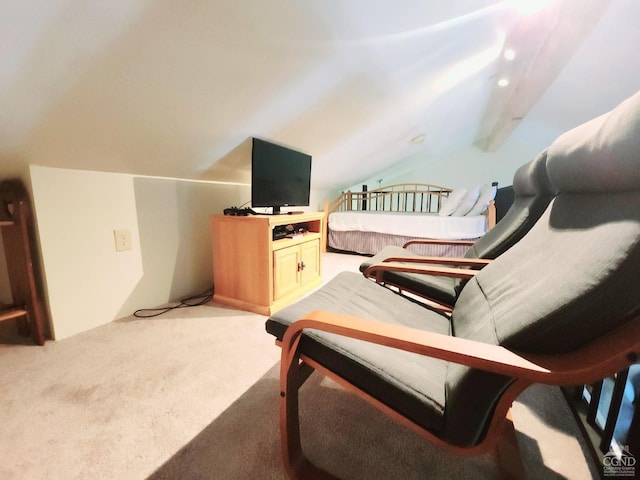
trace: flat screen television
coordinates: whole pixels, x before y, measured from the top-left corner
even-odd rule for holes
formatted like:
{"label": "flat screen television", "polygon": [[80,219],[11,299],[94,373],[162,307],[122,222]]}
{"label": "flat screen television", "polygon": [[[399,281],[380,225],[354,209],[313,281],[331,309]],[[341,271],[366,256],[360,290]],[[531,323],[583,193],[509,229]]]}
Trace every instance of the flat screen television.
{"label": "flat screen television", "polygon": [[280,207],[299,206],[309,206],[311,167],[312,157],[307,154],[254,137],[252,141],[251,196],[252,207],[272,207],[272,214],[280,214]]}

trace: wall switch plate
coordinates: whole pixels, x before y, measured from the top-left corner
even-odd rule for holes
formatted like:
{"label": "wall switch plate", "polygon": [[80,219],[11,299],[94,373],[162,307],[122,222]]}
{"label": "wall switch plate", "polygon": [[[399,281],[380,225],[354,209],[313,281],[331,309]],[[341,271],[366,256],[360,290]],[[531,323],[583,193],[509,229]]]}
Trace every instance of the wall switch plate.
{"label": "wall switch plate", "polygon": [[132,250],[132,245],[131,234],[130,230],[114,230],[115,244],[115,248],[117,252],[123,251]]}

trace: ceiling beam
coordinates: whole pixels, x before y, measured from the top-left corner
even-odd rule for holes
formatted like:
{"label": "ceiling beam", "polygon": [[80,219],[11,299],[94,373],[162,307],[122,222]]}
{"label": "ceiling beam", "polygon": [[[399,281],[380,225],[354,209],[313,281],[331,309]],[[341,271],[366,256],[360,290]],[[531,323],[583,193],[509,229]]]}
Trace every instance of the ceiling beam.
{"label": "ceiling beam", "polygon": [[[479,127],[475,145],[482,150],[489,152],[495,151],[527,114],[550,85],[564,68],[587,37],[610,4],[612,0],[560,0],[538,14],[522,18],[515,23],[511,31],[507,34],[503,52],[508,49],[512,49],[516,55],[513,60],[507,60],[504,55],[500,58],[495,79],[495,84]],[[510,83],[506,86],[498,86],[499,79],[507,79]]]}

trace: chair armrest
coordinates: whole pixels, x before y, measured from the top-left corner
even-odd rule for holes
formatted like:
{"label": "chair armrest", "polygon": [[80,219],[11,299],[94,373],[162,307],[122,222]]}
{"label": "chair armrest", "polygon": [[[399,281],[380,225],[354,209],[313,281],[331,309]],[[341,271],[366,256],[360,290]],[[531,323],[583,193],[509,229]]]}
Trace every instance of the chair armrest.
{"label": "chair armrest", "polygon": [[431,264],[451,265],[464,266],[479,267],[481,268],[491,263],[494,260],[488,259],[480,259],[457,257],[443,257],[421,256],[410,256],[406,257],[389,257],[383,260],[382,263],[391,262],[424,263]]}
{"label": "chair armrest", "polygon": [[383,263],[376,263],[369,266],[363,273],[367,278],[375,278],[379,284],[382,280],[382,275],[387,271],[422,274],[449,277],[464,279],[472,279],[480,270],[452,268],[454,267],[443,267],[435,266],[415,265],[392,262],[385,262]]}
{"label": "chair armrest", "polygon": [[306,329],[319,330],[465,365],[471,367],[536,383],[559,385],[587,384],[614,373],[637,361],[640,350],[640,315],[636,316],[615,330],[582,348],[569,353],[553,355],[539,355],[519,353],[503,347],[451,336],[324,311],[315,311],[294,322],[287,328],[281,344],[282,350],[283,368],[287,368],[297,357],[297,350],[302,333]]}
{"label": "chair armrest", "polygon": [[446,245],[462,245],[471,246],[476,242],[472,240],[453,240],[431,239],[426,238],[424,239],[414,239],[407,242],[402,246],[405,248],[412,244],[423,244]]}

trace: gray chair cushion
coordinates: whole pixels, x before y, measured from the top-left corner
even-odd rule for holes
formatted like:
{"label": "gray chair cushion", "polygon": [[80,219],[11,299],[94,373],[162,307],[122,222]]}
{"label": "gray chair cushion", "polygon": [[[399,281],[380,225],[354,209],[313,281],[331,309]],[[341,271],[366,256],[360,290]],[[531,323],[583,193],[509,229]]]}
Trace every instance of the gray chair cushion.
{"label": "gray chair cushion", "polygon": [[[640,92],[610,112],[561,136],[549,149],[548,170],[553,182],[560,191],[545,214],[524,239],[478,274],[473,281],[478,284],[483,294],[472,299],[469,293],[461,292],[453,319],[455,336],[476,336],[477,314],[483,302],[490,311],[498,342],[522,350],[553,353],[574,349],[613,327],[620,317],[640,309],[640,184]],[[580,317],[579,329],[574,321]]]}
{"label": "gray chair cushion", "polygon": [[466,253],[465,257],[474,258],[495,259],[523,237],[543,213],[557,192],[549,178],[546,167],[547,151],[545,150],[532,161],[520,167],[514,175],[514,201],[504,217],[486,234],[475,242]]}
{"label": "gray chair cushion", "polygon": [[[444,385],[447,368],[446,362],[386,347],[315,331],[306,332],[301,342],[302,351],[307,355],[395,410],[427,429],[437,433],[442,427],[445,404]],[[344,271],[320,289],[296,303],[277,312],[267,320],[266,330],[280,340],[288,325],[313,310],[326,310],[450,335],[450,323],[448,317],[409,300],[388,289],[382,287],[356,273]]]}
{"label": "gray chair cushion", "polygon": [[548,165],[548,169],[554,184],[560,184],[565,191],[578,192],[601,192],[637,190],[640,183],[640,168],[638,168],[640,124],[640,91],[622,103],[615,109],[560,136],[551,146]]}
{"label": "gray chair cushion", "polygon": [[[631,314],[640,310],[640,172],[640,93],[612,112],[563,135],[549,148],[547,165],[550,177],[559,192],[543,216],[524,238],[469,281],[459,296],[452,317],[452,326],[454,335],[534,353],[556,353],[574,350],[615,327]],[[508,383],[506,379],[451,364],[447,376],[447,411],[456,412],[444,429],[444,435],[460,443],[468,440],[468,423],[473,422],[495,402],[499,393]],[[496,397],[492,398],[487,389],[470,405],[469,395],[477,395],[479,383],[492,386]]]}

